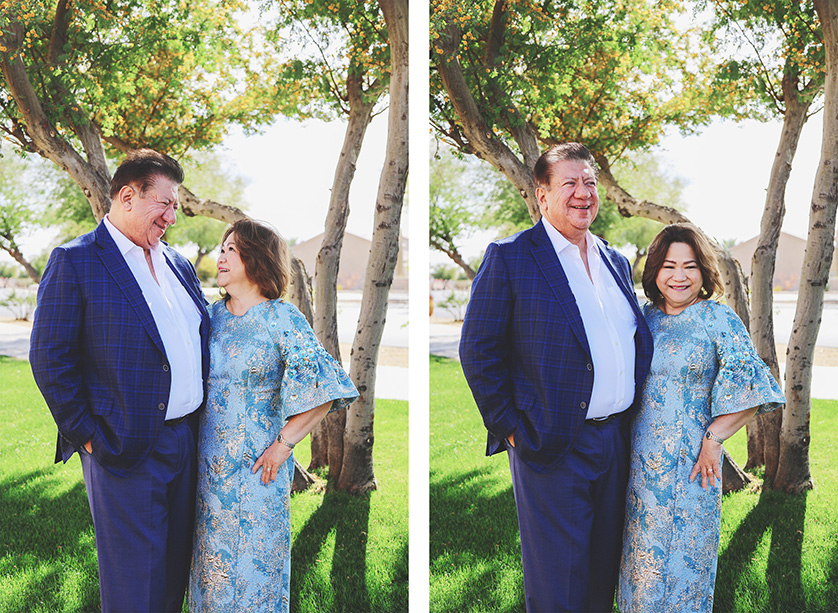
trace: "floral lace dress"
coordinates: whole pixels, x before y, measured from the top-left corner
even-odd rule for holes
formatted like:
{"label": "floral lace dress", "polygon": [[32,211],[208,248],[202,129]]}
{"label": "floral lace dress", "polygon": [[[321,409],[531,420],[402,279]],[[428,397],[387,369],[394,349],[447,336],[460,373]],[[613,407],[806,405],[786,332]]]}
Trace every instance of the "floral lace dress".
{"label": "floral lace dress", "polygon": [[631,427],[632,442],[623,545],[617,600],[620,612],[657,612],[712,611],[720,529],[721,487],[702,489],[700,475],[690,484],[689,476],[698,457],[706,429],[716,417],[759,406],[758,413],[775,409],[785,401],[781,390],[754,349],[743,323],[730,308],[708,300],[693,304],[678,315],[666,315],[655,306],[646,304],[643,311],[654,339],[654,355],[650,372],[642,390],[639,411]]}
{"label": "floral lace dress", "polygon": [[266,486],[260,483],[261,472],[251,473],[252,465],[272,442],[288,418],[335,399],[331,411],[343,409],[359,395],[344,370],[320,345],[306,320],[294,306],[277,299],[253,306],[242,316],[231,315],[222,300],[210,306],[211,324],[210,351],[211,361],[206,408],[201,417],[198,450],[198,476],[194,547],[189,585],[189,611],[288,611],[289,600],[291,535],[289,517],[290,488],[294,470],[293,455],[279,468],[276,481]]}

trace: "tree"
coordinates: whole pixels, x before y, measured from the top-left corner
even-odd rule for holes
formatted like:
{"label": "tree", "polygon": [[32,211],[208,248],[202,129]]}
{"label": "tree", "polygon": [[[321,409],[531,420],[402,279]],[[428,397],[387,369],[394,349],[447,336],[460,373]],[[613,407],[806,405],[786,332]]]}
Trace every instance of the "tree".
{"label": "tree", "polygon": [[838,169],[834,166],[838,156],[838,6],[834,1],[815,0],[814,5],[822,27],[826,70],[824,94],[824,116],[821,158],[815,180],[810,211],[810,222],[797,305],[789,345],[786,368],[786,403],[780,437],[780,456],[773,488],[793,493],[813,488],[808,456],[811,391],[811,373],[815,344],[820,326],[823,304],[823,297],[833,256],[836,214],[838,206]]}
{"label": "tree", "polygon": [[430,246],[446,255],[464,271],[469,280],[473,280],[476,273],[460,253],[458,244],[479,224],[481,214],[476,203],[488,201],[486,192],[478,178],[477,168],[445,152],[431,156],[429,184],[429,224]]}
{"label": "tree", "polygon": [[[610,167],[628,150],[642,150],[658,142],[665,126],[676,126],[683,131],[693,131],[717,114],[741,116],[735,85],[713,81],[709,76],[711,60],[700,43],[702,32],[675,25],[683,6],[677,1],[650,4],[640,1],[612,1],[579,6],[573,1],[556,2],[548,11],[535,2],[494,2],[466,3],[461,0],[433,0],[431,42],[433,63],[431,121],[439,136],[461,150],[487,160],[507,177],[526,201],[532,220],[539,219],[531,170],[543,146],[570,140],[582,141],[592,150],[600,167],[600,183],[622,216],[635,215],[666,223],[689,220],[672,208],[634,198],[615,180]],[[728,300],[747,322],[747,303],[741,270],[729,254],[719,250]]]}
{"label": "tree", "polygon": [[[217,144],[230,122],[252,127],[266,118],[255,111],[254,91],[263,85],[254,75],[260,75],[252,50],[253,36],[236,25],[243,5],[209,0],[182,5],[151,0],[124,0],[106,5],[96,2],[9,0],[0,13],[0,130],[17,146],[51,160],[73,178],[87,198],[97,221],[109,210],[109,172],[105,148],[115,154],[145,145],[181,158],[188,150]],[[181,208],[229,221],[242,213],[196,197],[186,187],[181,193]]]}
{"label": "tree", "polygon": [[27,162],[23,156],[14,154],[8,147],[0,147],[0,155],[3,159],[0,165],[0,248],[8,253],[26,272],[33,282],[38,283],[40,279],[40,274],[22,252],[18,240],[32,231],[37,224],[37,220],[43,213],[43,204],[46,200],[47,188],[37,177],[37,169]]}
{"label": "tree", "polygon": [[386,23],[390,50],[390,66],[388,131],[385,158],[379,182],[371,250],[367,266],[358,328],[352,346],[350,375],[361,395],[347,410],[343,460],[337,483],[337,488],[357,492],[363,492],[377,487],[372,462],[374,407],[374,395],[377,359],[387,308],[387,299],[398,256],[400,219],[408,171],[408,0],[380,0],[380,7]]}
{"label": "tree", "polygon": [[[672,174],[672,170],[666,167],[665,161],[658,155],[648,152],[630,153],[627,158],[615,166],[614,173],[619,183],[632,193],[643,199],[656,202],[667,202],[674,209],[681,210],[685,209],[682,198],[684,185],[682,179]],[[649,245],[662,227],[660,223],[649,219],[633,217],[629,218],[618,217],[607,235],[603,234],[611,243],[618,246],[631,245],[636,252],[632,266],[633,277],[637,279]]]}
{"label": "tree", "polygon": [[[229,167],[230,162],[218,151],[203,151],[198,153],[184,164],[184,171],[190,183],[200,185],[204,196],[220,202],[235,203],[240,210],[248,209],[244,194],[246,181],[232,172]],[[200,267],[201,261],[220,244],[226,225],[221,221],[204,216],[188,216],[179,210],[176,223],[167,230],[165,240],[174,246],[184,246],[191,245],[198,249],[194,265],[196,270]]]}
{"label": "tree", "polygon": [[[822,36],[813,5],[785,0],[761,3],[742,3],[717,0],[711,3],[715,13],[717,40],[731,57],[721,64],[719,78],[736,81],[748,90],[755,112],[783,118],[783,126],[768,184],[758,243],[753,256],[751,271],[751,337],[758,352],[777,380],[781,381],[775,345],[773,319],[773,279],[778,241],[785,210],[785,190],[803,126],[811,115],[810,109],[822,95],[825,74]],[[748,425],[748,469],[765,463],[767,479],[773,480],[778,466],[780,450],[780,430],[784,410],[777,410],[760,416]]]}
{"label": "tree", "polygon": [[[288,101],[286,114],[303,119],[313,115],[327,118],[342,117],[347,121],[343,145],[335,170],[322,243],[316,259],[314,275],[314,332],[327,351],[341,363],[337,324],[337,281],[342,244],[349,211],[349,195],[357,161],[369,123],[389,81],[389,71],[385,27],[375,2],[280,0],[277,27],[274,34],[283,45],[289,36],[296,36],[303,45],[303,54],[287,60],[279,67],[278,96]],[[310,469],[329,465],[331,480],[333,471],[336,476],[343,458],[343,441],[346,413],[338,412],[329,416],[311,432],[312,451]]]}

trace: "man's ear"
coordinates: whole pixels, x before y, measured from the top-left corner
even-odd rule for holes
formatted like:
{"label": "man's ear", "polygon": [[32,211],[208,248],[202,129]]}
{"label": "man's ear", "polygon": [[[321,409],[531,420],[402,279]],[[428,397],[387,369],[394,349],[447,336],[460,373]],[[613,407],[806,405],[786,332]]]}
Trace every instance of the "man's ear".
{"label": "man's ear", "polygon": [[546,198],[546,190],[542,187],[536,187],[536,192],[535,192],[537,204],[541,206]]}
{"label": "man's ear", "polygon": [[133,198],[136,193],[136,189],[128,185],[124,185],[119,191],[117,195],[116,200],[126,210],[131,210],[133,203]]}

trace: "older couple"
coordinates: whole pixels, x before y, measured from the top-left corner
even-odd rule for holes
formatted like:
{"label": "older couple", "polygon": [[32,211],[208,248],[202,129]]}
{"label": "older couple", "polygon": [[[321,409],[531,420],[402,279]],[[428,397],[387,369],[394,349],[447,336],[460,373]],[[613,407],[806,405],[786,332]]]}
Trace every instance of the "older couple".
{"label": "older couple", "polygon": [[596,162],[583,144],[567,143],[551,147],[535,164],[534,177],[542,218],[532,228],[489,245],[474,283],[460,342],[461,363],[488,432],[487,455],[507,451],[519,524],[527,611],[612,611],[615,590],[620,611],[711,611],[719,537],[721,444],[757,412],[774,409],[784,401],[781,391],[753,348],[743,324],[730,309],[709,299],[722,290],[712,248],[690,224],[668,225],[650,246],[642,285],[650,303],[640,310],[627,259],[588,231],[599,209]]}
{"label": "older couple", "polygon": [[31,341],[30,359],[35,379],[59,427],[56,462],[79,453],[96,535],[102,611],[181,611],[188,581],[191,611],[227,611],[237,609],[287,611],[290,564],[289,492],[293,471],[292,449],[328,411],[344,408],[358,395],[345,372],[320,346],[299,310],[280,299],[288,282],[288,253],[284,241],[269,228],[245,219],[227,230],[219,259],[219,285],[227,291],[209,310],[191,263],[160,240],[174,222],[183,170],[174,159],[148,149],[131,153],[112,176],[110,211],[95,230],[53,250],[40,285]]}

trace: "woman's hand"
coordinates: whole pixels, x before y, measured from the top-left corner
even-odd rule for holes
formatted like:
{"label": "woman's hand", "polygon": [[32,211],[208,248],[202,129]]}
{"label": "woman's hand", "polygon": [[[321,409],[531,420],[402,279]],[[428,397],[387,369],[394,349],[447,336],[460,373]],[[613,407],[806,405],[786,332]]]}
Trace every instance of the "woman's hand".
{"label": "woman's hand", "polygon": [[721,479],[720,459],[722,454],[722,444],[711,439],[703,438],[702,447],[697,461],[692,470],[689,480],[691,484],[699,473],[702,475],[702,487],[706,492],[708,483],[711,487],[715,488],[715,478]]}
{"label": "woman's hand", "polygon": [[263,453],[257,460],[251,469],[254,474],[261,466],[262,470],[261,481],[265,485],[275,481],[278,469],[291,455],[291,449],[275,440]]}

